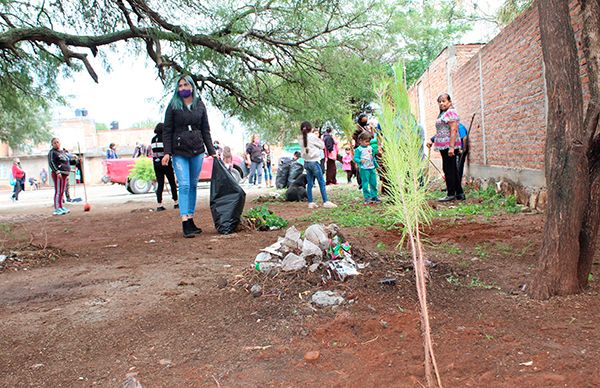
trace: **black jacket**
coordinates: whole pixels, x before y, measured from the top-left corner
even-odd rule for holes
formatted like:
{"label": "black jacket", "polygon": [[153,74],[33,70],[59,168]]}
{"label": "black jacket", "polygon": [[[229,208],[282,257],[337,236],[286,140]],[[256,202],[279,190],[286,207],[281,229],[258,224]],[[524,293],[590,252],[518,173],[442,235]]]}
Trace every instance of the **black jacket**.
{"label": "black jacket", "polygon": [[48,154],[48,161],[51,172],[59,173],[67,175],[71,172],[70,164],[70,159],[68,154],[63,150],[58,150],[51,148]]}
{"label": "black jacket", "polygon": [[210,132],[206,107],[202,101],[198,101],[196,106],[189,109],[185,107],[181,110],[175,110],[169,105],[166,110],[164,123],[163,136],[164,154],[171,154],[186,156],[195,156],[207,151],[209,155],[214,155],[216,152],[214,148]]}

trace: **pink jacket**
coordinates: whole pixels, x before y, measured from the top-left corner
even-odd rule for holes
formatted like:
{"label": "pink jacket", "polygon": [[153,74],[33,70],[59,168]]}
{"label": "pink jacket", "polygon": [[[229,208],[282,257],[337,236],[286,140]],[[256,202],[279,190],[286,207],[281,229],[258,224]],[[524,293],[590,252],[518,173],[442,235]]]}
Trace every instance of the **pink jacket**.
{"label": "pink jacket", "polygon": [[344,171],[348,171],[352,170],[351,162],[353,158],[352,154],[350,153],[346,153],[342,159],[342,168]]}

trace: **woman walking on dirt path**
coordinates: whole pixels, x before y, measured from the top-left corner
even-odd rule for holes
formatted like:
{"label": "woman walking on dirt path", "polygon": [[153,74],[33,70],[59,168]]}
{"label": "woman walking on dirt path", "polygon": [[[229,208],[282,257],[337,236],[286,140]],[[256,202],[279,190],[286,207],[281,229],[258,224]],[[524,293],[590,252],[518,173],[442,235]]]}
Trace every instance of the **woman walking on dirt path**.
{"label": "woman walking on dirt path", "polygon": [[302,148],[301,152],[304,159],[304,167],[307,173],[307,188],[308,206],[310,209],[319,207],[313,201],[313,196],[312,191],[316,177],[319,186],[324,208],[334,208],[338,206],[329,201],[326,192],[326,186],[321,167],[320,161],[325,146],[323,141],[314,134],[312,130],[312,125],[308,122],[303,122],[300,129],[302,134],[300,141]]}
{"label": "woman walking on dirt path", "polygon": [[165,175],[170,185],[172,198],[174,202],[174,207],[175,209],[179,208],[177,192],[177,186],[175,181],[175,177],[171,159],[166,166],[162,166],[162,159],[164,156],[163,134],[164,124],[160,123],[156,125],[154,132],[155,134],[151,141],[151,145],[153,156],[153,166],[157,183],[156,193],[158,206],[157,207],[157,212],[166,210],[162,203],[162,197],[165,181]]}
{"label": "woman walking on dirt path", "polygon": [[53,215],[63,215],[70,212],[63,204],[63,199],[70,172],[71,171],[69,155],[61,148],[61,144],[59,138],[53,138],[51,142],[52,147],[48,154],[48,158],[49,168],[51,172],[51,176],[54,186],[54,208]]}
{"label": "woman walking on dirt path", "polygon": [[13,201],[18,201],[18,197],[20,192],[24,190],[25,180],[25,171],[22,169],[19,158],[15,158],[12,166],[11,173],[15,183],[13,191],[12,197],[11,197]]}
{"label": "woman walking on dirt path", "polygon": [[211,136],[206,107],[199,97],[196,85],[191,76],[183,76],[178,79],[174,93],[166,110],[164,123],[163,136],[164,155],[162,159],[162,166],[168,166],[171,159],[179,187],[179,207],[184,237],[191,238],[203,231],[195,225],[193,219],[195,211],[198,179],[201,171],[203,159],[207,151],[210,156],[216,157],[216,153]]}
{"label": "woman walking on dirt path", "polygon": [[[461,139],[458,133],[459,122],[460,118],[452,103],[451,98],[447,93],[439,95],[437,100],[440,112],[435,124],[436,128],[436,133],[433,144],[435,149],[441,152],[443,168],[445,178],[447,191],[447,195],[438,201],[445,202],[456,200],[464,200],[465,198],[458,172],[457,163],[457,159],[461,145]],[[431,140],[426,146],[431,147],[432,143]]]}

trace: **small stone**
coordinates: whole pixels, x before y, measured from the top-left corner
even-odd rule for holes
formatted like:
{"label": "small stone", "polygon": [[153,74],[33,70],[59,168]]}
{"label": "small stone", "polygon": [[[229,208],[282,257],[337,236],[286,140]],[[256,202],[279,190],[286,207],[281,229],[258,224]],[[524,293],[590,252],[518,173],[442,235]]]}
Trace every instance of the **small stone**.
{"label": "small stone", "polygon": [[380,320],[380,323],[383,328],[388,328],[389,326],[388,322],[384,320]]}
{"label": "small stone", "polygon": [[253,297],[260,297],[262,294],[262,288],[260,285],[256,284],[255,284],[251,287],[250,292]]}
{"label": "small stone", "polygon": [[42,367],[45,365],[42,363],[37,363],[39,364],[35,364],[30,367],[33,369],[37,369]]}
{"label": "small stone", "polygon": [[165,366],[170,366],[172,364],[171,360],[165,359],[161,359],[160,361],[159,359],[159,364]]}
{"label": "small stone", "polygon": [[318,360],[320,357],[320,352],[318,351],[308,351],[310,352],[306,352],[304,356],[305,361],[309,362],[313,362]]}
{"label": "small stone", "polygon": [[379,279],[379,283],[383,285],[387,285],[392,286],[396,285],[397,281],[397,279],[395,278],[384,278],[380,280]]}
{"label": "small stone", "polygon": [[345,301],[343,297],[337,293],[332,291],[318,291],[313,294],[311,299],[312,303],[320,307],[335,306],[341,304]]}
{"label": "small stone", "polygon": [[221,277],[219,278],[218,278],[216,282],[219,289],[223,289],[223,288],[227,287],[228,283],[227,279]]}

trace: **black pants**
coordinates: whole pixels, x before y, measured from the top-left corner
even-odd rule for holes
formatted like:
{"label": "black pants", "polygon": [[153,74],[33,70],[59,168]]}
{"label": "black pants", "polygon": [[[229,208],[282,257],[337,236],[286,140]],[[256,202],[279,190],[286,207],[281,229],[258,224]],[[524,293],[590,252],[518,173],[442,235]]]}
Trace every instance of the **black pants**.
{"label": "black pants", "polygon": [[448,196],[456,196],[464,194],[461,183],[459,179],[457,163],[458,156],[455,152],[454,156],[448,156],[448,149],[440,151],[442,158],[442,162],[445,178]]}
{"label": "black pants", "polygon": [[336,176],[337,172],[336,160],[331,159],[327,158],[326,161],[326,183],[327,185],[332,184],[337,184]]}
{"label": "black pants", "polygon": [[23,189],[24,185],[23,186],[22,181],[20,178],[16,178],[15,181],[15,185],[14,185],[12,198],[16,200],[18,200],[19,193],[24,190]]}
{"label": "black pants", "polygon": [[177,201],[177,189],[174,172],[171,160],[167,166],[163,166],[161,162],[153,161],[153,165],[156,177],[157,182],[157,186],[156,193],[158,203],[162,203],[162,195],[164,187],[165,179],[165,175],[167,178],[171,189],[172,197],[173,201]]}

